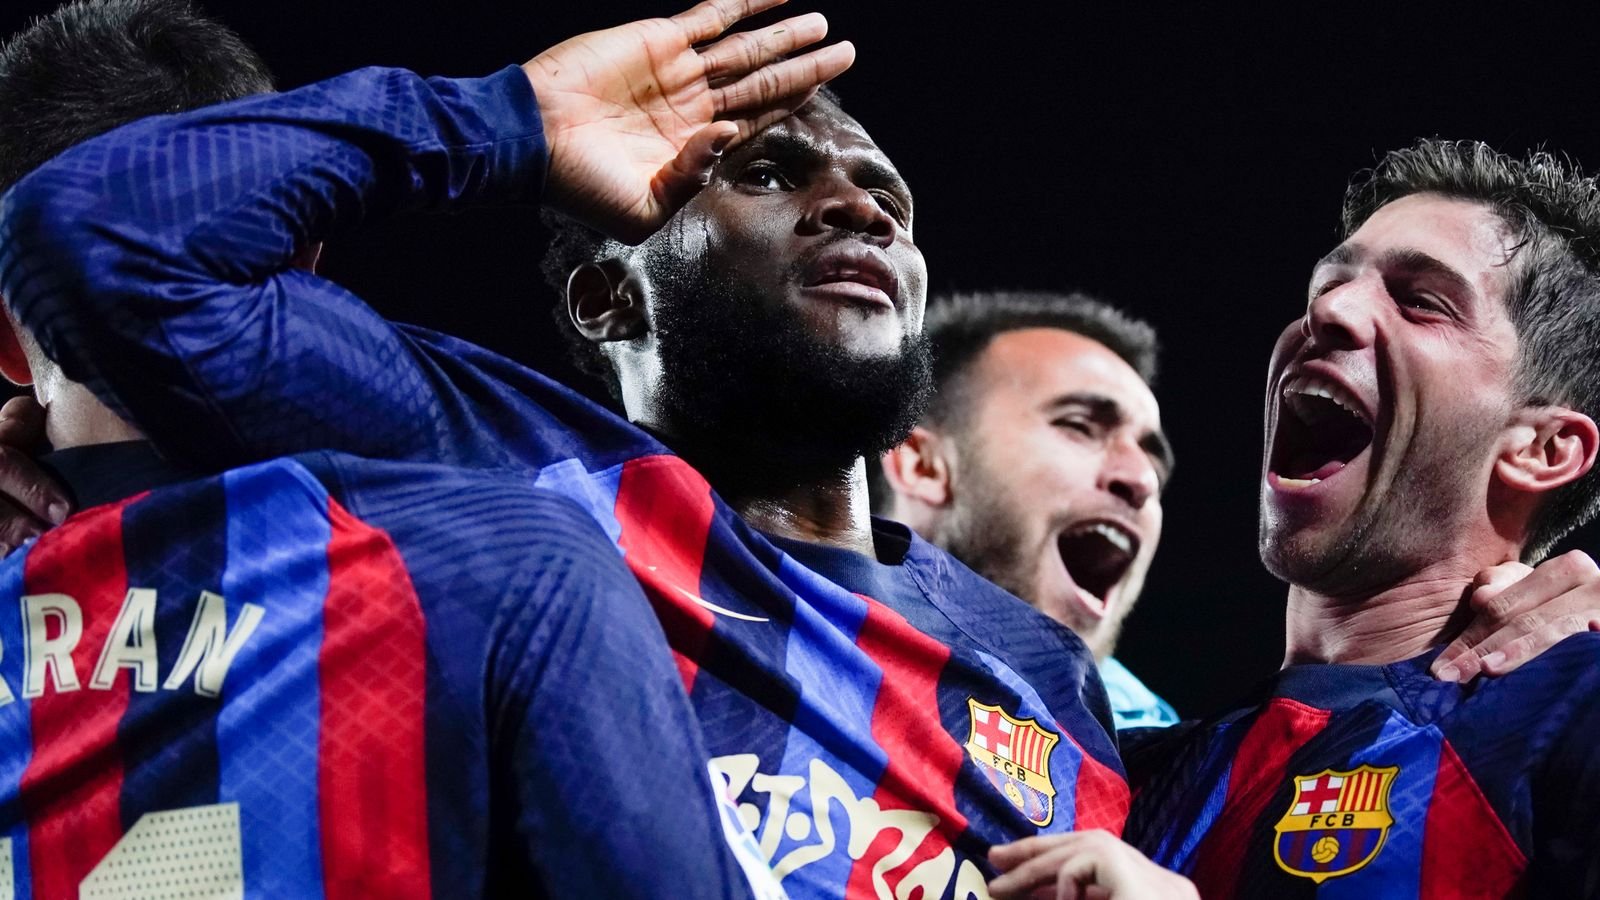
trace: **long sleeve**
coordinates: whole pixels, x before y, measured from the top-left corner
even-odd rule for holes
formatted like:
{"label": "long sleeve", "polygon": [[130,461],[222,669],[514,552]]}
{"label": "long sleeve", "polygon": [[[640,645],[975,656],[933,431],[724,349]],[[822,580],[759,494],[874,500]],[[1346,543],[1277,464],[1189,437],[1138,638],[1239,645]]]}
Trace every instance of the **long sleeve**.
{"label": "long sleeve", "polygon": [[537,200],[545,170],[545,146],[535,98],[523,72],[512,68],[483,79],[425,79],[401,70],[365,69],[292,91],[138,122],[84,143],[32,173],[0,202],[0,292],[50,357],[175,458],[232,463],[317,447],[335,447],[364,455],[477,464],[502,462],[497,440],[461,441],[489,419],[507,391],[424,336],[384,321],[355,295],[290,264],[307,246],[340,229],[407,210],[452,210],[476,203]]}

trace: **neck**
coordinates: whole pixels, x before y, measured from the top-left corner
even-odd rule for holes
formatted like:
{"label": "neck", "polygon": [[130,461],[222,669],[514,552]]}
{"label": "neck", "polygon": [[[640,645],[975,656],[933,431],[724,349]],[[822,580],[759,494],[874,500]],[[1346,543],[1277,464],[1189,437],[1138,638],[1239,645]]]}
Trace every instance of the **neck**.
{"label": "neck", "polygon": [[1291,584],[1287,616],[1287,646],[1284,664],[1319,663],[1386,664],[1414,657],[1451,639],[1464,625],[1468,610],[1465,603],[1477,574],[1488,567],[1517,558],[1515,548],[1509,547],[1474,554],[1462,553],[1425,567],[1398,582],[1378,590],[1339,595]]}
{"label": "neck", "polygon": [[81,446],[144,439],[144,435],[136,428],[119,417],[103,404],[84,385],[64,379],[46,377],[35,383],[35,393],[46,414],[46,436],[52,447],[58,450]]}
{"label": "neck", "polygon": [[859,456],[845,464],[803,464],[780,448],[746,446],[726,440],[696,441],[641,422],[697,469],[725,501],[752,527],[775,536],[834,546],[874,556],[865,462]]}

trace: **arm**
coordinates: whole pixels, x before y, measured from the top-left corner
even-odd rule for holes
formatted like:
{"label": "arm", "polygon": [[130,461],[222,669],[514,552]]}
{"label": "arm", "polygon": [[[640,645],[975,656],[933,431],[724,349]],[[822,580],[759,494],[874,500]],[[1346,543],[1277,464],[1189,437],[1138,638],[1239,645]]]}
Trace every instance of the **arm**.
{"label": "arm", "polygon": [[486,200],[534,200],[547,167],[556,205],[629,240],[649,234],[695,191],[720,150],[796,106],[854,59],[847,43],[783,61],[780,56],[821,39],[826,25],[815,15],[695,48],[734,22],[782,0],[709,0],[685,13],[577,37],[516,68],[479,80],[427,80],[396,70],[364,70],[291,92],[135,123],[73,149],[20,183],[0,209],[0,289],[52,359],[174,455],[223,463],[326,445],[371,455],[430,458],[451,431],[492,430],[497,410],[478,410],[474,384],[450,398],[450,372],[429,368],[424,351],[334,285],[292,267],[324,234],[410,209],[448,209]]}

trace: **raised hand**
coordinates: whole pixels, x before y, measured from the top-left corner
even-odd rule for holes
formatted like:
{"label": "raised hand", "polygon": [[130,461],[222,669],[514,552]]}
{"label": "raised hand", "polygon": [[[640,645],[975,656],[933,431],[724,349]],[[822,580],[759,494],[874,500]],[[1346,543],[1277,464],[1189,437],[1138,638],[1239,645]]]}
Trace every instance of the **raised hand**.
{"label": "raised hand", "polygon": [[724,150],[786,116],[811,98],[819,86],[846,70],[854,62],[855,48],[846,41],[784,60],[786,55],[824,39],[828,23],[818,12],[794,17],[767,28],[731,35],[704,46],[741,20],[779,5],[786,0],[707,0],[673,17],[646,20],[571,38],[538,55],[523,66],[536,92],[551,156],[545,203],[622,241],[637,243],[656,231],[707,182],[712,165]]}
{"label": "raised hand", "polygon": [[1532,569],[1519,563],[1505,563],[1477,575],[1468,602],[1474,616],[1462,633],[1443,650],[1431,667],[1440,680],[1467,682],[1480,674],[1505,675],[1572,634],[1600,629],[1600,568],[1587,554],[1576,550],[1549,559]]}

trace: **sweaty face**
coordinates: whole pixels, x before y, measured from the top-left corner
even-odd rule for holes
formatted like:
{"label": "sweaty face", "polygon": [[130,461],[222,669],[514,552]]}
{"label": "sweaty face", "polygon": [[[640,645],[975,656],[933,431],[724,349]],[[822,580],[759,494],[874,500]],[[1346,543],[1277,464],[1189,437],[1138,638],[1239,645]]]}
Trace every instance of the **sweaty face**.
{"label": "sweaty face", "polygon": [[1051,328],[1033,328],[998,334],[962,378],[959,402],[966,415],[956,427],[957,455],[951,478],[951,506],[938,540],[968,565],[1080,634],[1099,657],[1110,653],[1121,623],[1139,594],[1163,526],[1160,490],[1171,462],[1155,399],[1136,371],[1106,347],[1082,335]]}
{"label": "sweaty face", "polygon": [[1518,342],[1503,301],[1514,269],[1502,222],[1484,205],[1423,194],[1404,197],[1379,209],[1346,241],[1313,270],[1306,316],[1286,327],[1275,348],[1269,372],[1265,412],[1266,447],[1261,503],[1261,552],[1268,569],[1292,583],[1335,594],[1381,589],[1445,556],[1465,531],[1466,521],[1484,510],[1497,438],[1512,409],[1512,378]]}
{"label": "sweaty face", "polygon": [[862,454],[892,446],[917,421],[930,390],[928,354],[920,333],[927,280],[925,264],[910,235],[912,196],[895,169],[859,125],[828,102],[818,101],[735,149],[719,164],[708,187],[642,250],[651,288],[648,302],[659,353],[658,396],[674,418],[704,432],[760,434],[779,439],[792,454],[845,464]]}

